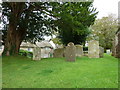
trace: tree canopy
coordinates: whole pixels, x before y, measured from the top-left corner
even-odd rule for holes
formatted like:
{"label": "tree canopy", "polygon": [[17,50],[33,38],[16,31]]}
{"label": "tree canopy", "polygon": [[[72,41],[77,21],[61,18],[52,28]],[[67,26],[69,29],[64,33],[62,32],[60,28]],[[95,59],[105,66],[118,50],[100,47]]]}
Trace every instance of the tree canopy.
{"label": "tree canopy", "polygon": [[3,10],[3,19],[4,25],[3,36],[3,40],[5,44],[5,48],[4,52],[8,55],[16,53],[18,53],[20,46],[21,42],[24,40],[32,42],[37,42],[35,41],[43,39],[43,36],[51,34],[53,30],[55,30],[54,26],[51,21],[52,19],[51,13],[50,6],[48,2],[3,2],[2,6]]}
{"label": "tree canopy", "polygon": [[85,42],[86,38],[90,32],[89,31],[88,27],[94,23],[96,16],[97,13],[95,8],[93,7],[92,2],[71,2],[66,3],[61,3],[59,6],[58,3],[52,3],[54,4],[53,6],[53,10],[54,14],[58,17],[57,18],[55,21],[55,25],[58,26],[59,31],[59,35],[58,37],[60,38],[64,45],[65,45],[70,42],[73,42],[75,44],[81,44]]}
{"label": "tree canopy", "polygon": [[118,29],[118,25],[117,18],[115,18],[111,13],[108,17],[104,17],[101,19],[96,20],[93,26],[91,26],[91,29],[92,31],[90,35],[89,39],[94,39],[99,41],[100,45],[101,46],[105,48],[106,49],[111,49],[112,47],[112,41],[114,40],[115,34]]}
{"label": "tree canopy", "polygon": [[85,41],[86,37],[89,33],[89,31],[88,27],[93,24],[96,17],[97,12],[94,12],[97,10],[92,6],[92,2],[3,2],[2,6],[3,12],[3,19],[4,25],[3,36],[3,40],[5,44],[5,47],[4,52],[6,55],[17,54],[19,51],[20,45],[23,40],[28,41],[35,43],[35,42],[40,40],[44,38],[42,37],[46,35],[51,35],[54,31],[58,31],[59,33],[59,37],[62,40],[63,44],[66,44],[71,41],[76,44],[81,43]]}

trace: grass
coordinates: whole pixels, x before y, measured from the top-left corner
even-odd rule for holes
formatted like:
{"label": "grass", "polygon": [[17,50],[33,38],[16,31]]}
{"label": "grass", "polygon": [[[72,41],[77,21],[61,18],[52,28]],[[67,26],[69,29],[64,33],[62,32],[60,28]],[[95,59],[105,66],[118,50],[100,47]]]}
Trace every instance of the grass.
{"label": "grass", "polygon": [[87,58],[89,57],[77,57],[77,58],[76,62],[67,62],[63,59],[65,58],[55,58],[43,59],[40,61],[33,61],[30,59],[25,57],[19,56],[15,57],[11,56],[7,57],[3,57],[2,68],[3,72],[3,78],[2,76],[3,82],[2,84],[3,88],[118,88],[118,60],[115,58],[111,56],[107,55],[106,54],[104,58],[92,59]]}

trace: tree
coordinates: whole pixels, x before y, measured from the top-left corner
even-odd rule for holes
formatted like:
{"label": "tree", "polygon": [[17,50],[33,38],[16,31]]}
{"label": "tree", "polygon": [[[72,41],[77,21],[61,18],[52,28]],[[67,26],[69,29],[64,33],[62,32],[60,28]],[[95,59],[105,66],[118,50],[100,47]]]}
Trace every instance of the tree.
{"label": "tree", "polygon": [[91,28],[92,32],[91,35],[91,39],[95,39],[99,41],[100,46],[104,47],[106,49],[111,49],[112,47],[112,42],[114,39],[114,37],[118,27],[117,19],[114,17],[113,16],[111,13],[108,17],[104,17],[101,19],[96,20],[93,26],[91,26],[92,30]]}
{"label": "tree", "polygon": [[[83,42],[88,34],[87,28],[93,23],[96,17],[95,9],[93,8],[92,7],[92,2],[81,2],[77,3],[77,2],[72,3],[68,2],[62,3],[61,2],[57,3],[56,1],[56,3],[50,2],[52,3],[46,2],[3,2],[2,6],[3,12],[3,18],[4,26],[3,35],[4,47],[5,45],[4,54],[7,55],[18,54],[20,46],[20,45],[23,40],[28,41],[35,43],[35,42],[40,40],[44,38],[42,37],[46,35],[51,35],[53,32],[57,30],[56,27],[58,27],[58,30],[60,34],[60,38],[62,38],[63,43],[66,44],[67,44],[68,41],[71,40],[76,43],[80,43]],[[66,35],[70,37],[67,37],[67,41],[66,39]],[[80,38],[80,40],[78,39],[76,38]],[[65,32],[70,32],[68,33]]]}
{"label": "tree", "polygon": [[48,17],[51,11],[50,9],[49,11],[50,6],[49,3],[45,2],[27,2],[5,2],[2,4],[3,12],[3,19],[4,25],[3,36],[3,40],[5,44],[4,54],[8,55],[17,54],[18,54],[21,42],[24,40],[29,40],[27,41],[35,42],[37,40],[41,40],[44,35],[49,35],[53,32],[52,31],[51,27],[52,28],[54,27],[51,22],[52,18],[53,17]]}
{"label": "tree", "polygon": [[93,9],[92,2],[69,2],[67,3],[60,3],[59,7],[58,4],[59,3],[54,3],[53,8],[54,13],[57,17],[56,22],[55,20],[55,25],[58,26],[59,32],[59,37],[65,46],[66,45],[68,44],[66,43],[73,42],[75,44],[81,44],[85,42],[86,38],[89,33],[89,31],[88,27],[93,24],[96,17],[96,14],[99,12],[95,12],[96,10],[94,7]]}

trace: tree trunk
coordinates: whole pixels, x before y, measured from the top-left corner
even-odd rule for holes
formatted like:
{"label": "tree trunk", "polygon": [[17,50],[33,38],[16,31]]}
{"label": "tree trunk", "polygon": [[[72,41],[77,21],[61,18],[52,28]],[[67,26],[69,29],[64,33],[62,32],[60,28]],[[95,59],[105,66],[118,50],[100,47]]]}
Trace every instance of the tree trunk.
{"label": "tree trunk", "polygon": [[7,56],[15,54],[18,54],[21,42],[22,42],[23,38],[24,34],[25,36],[25,31],[24,30],[26,29],[21,30],[22,27],[19,26],[19,28],[17,28],[18,22],[20,18],[23,11],[23,10],[25,3],[23,2],[12,2],[8,3],[11,8],[11,11],[9,21],[9,26],[7,32],[7,38],[6,36],[4,50],[3,54],[7,55]]}
{"label": "tree trunk", "polygon": [[[4,54],[8,56],[10,55],[18,54],[19,52],[21,42],[22,42],[25,35],[25,33],[23,33],[22,31],[18,33],[17,31],[15,34],[13,34],[14,33],[14,31],[10,31],[13,32],[13,33],[9,33],[7,34],[7,38],[5,43],[4,51],[3,54]],[[22,33],[21,32],[22,32]]]}
{"label": "tree trunk", "polygon": [[10,24],[9,27],[7,34],[7,38],[6,38],[4,50],[3,54],[7,55],[7,56],[15,54],[18,54],[21,42],[23,41],[23,37],[25,34],[25,33],[19,30],[13,30],[15,29],[13,24]]}

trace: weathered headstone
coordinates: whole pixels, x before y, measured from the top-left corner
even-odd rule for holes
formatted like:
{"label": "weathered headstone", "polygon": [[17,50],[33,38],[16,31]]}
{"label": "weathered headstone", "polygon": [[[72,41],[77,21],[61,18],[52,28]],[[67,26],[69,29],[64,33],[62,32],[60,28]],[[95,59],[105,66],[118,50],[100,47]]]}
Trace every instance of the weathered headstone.
{"label": "weathered headstone", "polygon": [[83,56],[83,45],[75,45],[76,47],[76,56],[80,57]]}
{"label": "weathered headstone", "polygon": [[99,56],[101,59],[104,55],[104,48],[100,46],[99,47]]}
{"label": "weathered headstone", "polygon": [[99,42],[95,40],[91,40],[93,41],[89,41],[88,46],[88,57],[91,58],[99,58]]}
{"label": "weathered headstone", "polygon": [[53,55],[53,57],[57,58],[62,57],[64,57],[64,48],[57,48],[59,49],[55,49]]}
{"label": "weathered headstone", "polygon": [[67,44],[69,45],[66,46],[65,52],[65,55],[66,61],[73,61],[73,63],[76,59],[76,46],[75,48],[74,43],[71,42]]}
{"label": "weathered headstone", "polygon": [[39,47],[34,47],[33,50],[33,60],[41,60],[41,48]]}

